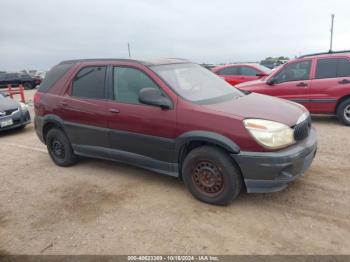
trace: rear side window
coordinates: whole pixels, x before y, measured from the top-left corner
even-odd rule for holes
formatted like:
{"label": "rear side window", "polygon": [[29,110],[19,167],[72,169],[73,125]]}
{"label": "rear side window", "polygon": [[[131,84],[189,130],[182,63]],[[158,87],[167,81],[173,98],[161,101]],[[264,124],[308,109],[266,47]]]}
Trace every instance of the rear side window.
{"label": "rear side window", "polygon": [[241,67],[240,70],[240,75],[251,76],[256,76],[259,72],[253,68],[249,67]]}
{"label": "rear side window", "polygon": [[105,83],[106,67],[101,67],[95,66],[97,67],[86,67],[80,70],[75,77],[73,81],[72,90],[72,96],[95,99],[105,99]]}
{"label": "rear side window", "polygon": [[40,85],[38,89],[41,92],[45,92],[51,88],[61,77],[63,77],[74,64],[70,63],[65,63],[57,65],[50,70],[46,75],[43,81]]}
{"label": "rear side window", "polygon": [[225,68],[219,71],[218,72],[219,75],[236,75],[240,74],[238,72],[238,67],[228,67],[226,68]]}
{"label": "rear side window", "polygon": [[315,79],[333,78],[337,77],[337,67],[338,59],[333,59],[318,59],[317,63],[316,74]]}
{"label": "rear side window", "polygon": [[349,77],[350,75],[350,63],[348,59],[344,58],[340,58],[341,59],[338,59],[337,76],[340,77]]}

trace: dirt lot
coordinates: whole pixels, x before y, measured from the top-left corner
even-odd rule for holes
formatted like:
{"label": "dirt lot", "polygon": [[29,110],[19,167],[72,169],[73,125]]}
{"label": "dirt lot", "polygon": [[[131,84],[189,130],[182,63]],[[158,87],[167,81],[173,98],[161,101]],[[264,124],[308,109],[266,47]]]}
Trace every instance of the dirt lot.
{"label": "dirt lot", "polygon": [[[196,201],[178,180],[128,166],[105,161],[86,159],[73,167],[63,168],[55,166],[48,156],[45,146],[40,143],[35,134],[33,124],[20,131],[8,132],[0,136],[0,253],[23,254],[190,254],[350,254],[350,163],[349,159],[350,137],[350,128],[342,126],[333,118],[318,117],[313,120],[319,136],[319,150],[311,168],[304,177],[294,182],[283,192],[268,194],[242,194],[234,203],[226,207],[212,206]],[[31,98],[34,92],[28,90],[26,98]]]}

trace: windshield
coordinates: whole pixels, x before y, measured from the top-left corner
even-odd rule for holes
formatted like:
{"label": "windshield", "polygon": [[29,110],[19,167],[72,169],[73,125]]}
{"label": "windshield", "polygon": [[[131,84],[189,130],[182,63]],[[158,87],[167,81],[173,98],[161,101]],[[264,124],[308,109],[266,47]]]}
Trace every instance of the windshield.
{"label": "windshield", "polygon": [[260,70],[268,75],[269,74],[273,71],[267,67],[264,66],[259,64],[256,64],[256,67]]}
{"label": "windshield", "polygon": [[195,64],[189,64],[179,64],[159,65],[150,67],[167,82],[174,91],[182,97],[193,102],[202,103],[214,103],[242,96],[244,94],[213,73],[199,65]]}

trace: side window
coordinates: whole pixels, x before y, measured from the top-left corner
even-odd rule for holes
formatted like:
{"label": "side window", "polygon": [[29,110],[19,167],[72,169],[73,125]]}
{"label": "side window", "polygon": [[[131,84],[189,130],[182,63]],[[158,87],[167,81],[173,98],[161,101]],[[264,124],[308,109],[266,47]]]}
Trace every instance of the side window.
{"label": "side window", "polygon": [[280,83],[292,81],[297,81],[308,80],[311,66],[311,62],[312,61],[308,60],[306,61],[296,62],[285,66],[279,74],[274,78],[276,79],[276,83]]}
{"label": "side window", "polygon": [[17,76],[17,74],[7,74],[5,77],[5,79],[10,80],[15,79]]}
{"label": "side window", "polygon": [[316,79],[333,78],[337,77],[337,65],[338,59],[333,58],[331,59],[319,59],[317,60],[316,75],[315,77]]}
{"label": "side window", "polygon": [[115,100],[119,102],[133,104],[141,104],[139,101],[139,91],[143,88],[153,88],[157,89],[161,91],[157,84],[148,76],[143,72],[137,69],[132,68],[128,67],[114,67],[113,73],[114,91]]}
{"label": "side window", "polygon": [[240,67],[240,75],[251,76],[256,76],[259,72],[253,68],[249,67]]}
{"label": "side window", "polygon": [[236,75],[240,74],[238,72],[238,67],[228,67],[226,68],[225,68],[219,71],[218,72],[219,75]]}
{"label": "side window", "polygon": [[348,59],[344,58],[340,58],[338,59],[337,76],[340,77],[350,77],[350,61]]}
{"label": "side window", "polygon": [[72,92],[72,96],[87,98],[97,99],[101,99],[105,98],[105,83],[106,67],[85,67],[78,72],[73,81]]}

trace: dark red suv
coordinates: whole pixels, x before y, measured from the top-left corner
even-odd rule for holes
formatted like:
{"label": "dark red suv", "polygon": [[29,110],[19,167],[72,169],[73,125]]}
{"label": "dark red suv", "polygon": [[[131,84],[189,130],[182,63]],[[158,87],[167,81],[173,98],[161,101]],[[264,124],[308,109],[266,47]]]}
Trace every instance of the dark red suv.
{"label": "dark red suv", "polygon": [[266,78],[260,80],[243,83],[235,86],[242,90],[275,96],[297,102],[305,106],[311,113],[318,114],[331,114],[336,115],[341,122],[346,125],[350,126],[350,51],[345,51],[341,52],[323,53],[306,55],[289,62]]}
{"label": "dark red suv", "polygon": [[214,204],[226,204],[238,196],[243,185],[250,192],[271,192],[280,190],[308,169],[316,153],[316,134],[312,127],[308,111],[298,104],[259,94],[246,94],[234,88],[216,75],[201,66],[184,60],[170,59],[155,61],[141,61],[117,59],[106,60],[84,60],[66,61],[59,64],[50,71],[35,96],[35,129],[42,142],[46,144],[51,158],[59,166],[69,166],[76,162],[79,156],[93,157],[123,162],[172,176],[181,178],[194,196],[203,201]]}

